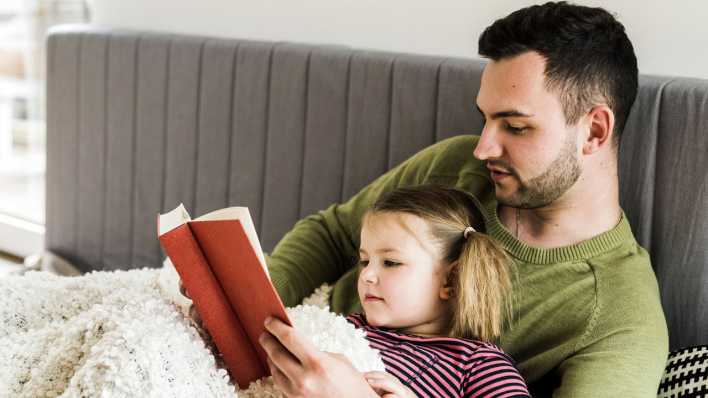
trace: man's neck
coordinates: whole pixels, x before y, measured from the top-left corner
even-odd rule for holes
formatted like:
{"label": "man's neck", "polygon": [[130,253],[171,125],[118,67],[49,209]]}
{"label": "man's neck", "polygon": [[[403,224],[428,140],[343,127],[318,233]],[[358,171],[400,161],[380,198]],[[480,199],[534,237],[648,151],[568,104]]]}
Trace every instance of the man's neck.
{"label": "man's neck", "polygon": [[572,245],[588,240],[615,227],[621,218],[617,183],[610,183],[610,189],[604,188],[601,193],[581,189],[571,192],[558,200],[544,207],[533,209],[518,208],[501,205],[498,210],[500,221],[519,240],[533,247],[546,248],[553,248]]}

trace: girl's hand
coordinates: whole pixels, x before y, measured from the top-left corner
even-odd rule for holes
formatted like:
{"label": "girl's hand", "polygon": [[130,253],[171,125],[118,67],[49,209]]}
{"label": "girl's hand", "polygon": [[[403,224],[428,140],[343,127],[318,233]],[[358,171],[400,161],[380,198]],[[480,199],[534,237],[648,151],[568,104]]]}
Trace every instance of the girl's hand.
{"label": "girl's hand", "polygon": [[365,378],[369,384],[380,397],[389,398],[415,398],[417,397],[414,392],[400,382],[396,377],[385,372],[375,371],[363,373]]}

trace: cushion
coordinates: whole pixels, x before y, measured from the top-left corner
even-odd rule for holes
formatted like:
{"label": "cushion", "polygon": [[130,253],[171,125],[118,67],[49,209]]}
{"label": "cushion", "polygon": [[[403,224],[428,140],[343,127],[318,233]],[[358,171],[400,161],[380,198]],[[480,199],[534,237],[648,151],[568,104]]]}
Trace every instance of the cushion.
{"label": "cushion", "polygon": [[708,345],[704,345],[685,348],[671,352],[668,358],[666,370],[659,386],[658,395],[659,398],[697,397],[708,397]]}

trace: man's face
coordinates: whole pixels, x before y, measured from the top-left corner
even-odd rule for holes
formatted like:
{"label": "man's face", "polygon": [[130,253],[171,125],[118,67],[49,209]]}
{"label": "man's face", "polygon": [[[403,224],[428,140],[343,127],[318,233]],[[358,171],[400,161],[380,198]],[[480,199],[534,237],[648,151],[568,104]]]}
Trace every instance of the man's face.
{"label": "man's face", "polygon": [[546,206],[561,197],[578,180],[582,171],[579,160],[578,126],[567,126],[562,107],[558,95],[545,88],[544,77],[545,60],[538,53],[528,52],[512,58],[489,62],[482,75],[481,85],[476,104],[486,120],[479,143],[473,155],[481,160],[486,160],[495,184],[497,200],[503,205],[525,208],[536,208]]}

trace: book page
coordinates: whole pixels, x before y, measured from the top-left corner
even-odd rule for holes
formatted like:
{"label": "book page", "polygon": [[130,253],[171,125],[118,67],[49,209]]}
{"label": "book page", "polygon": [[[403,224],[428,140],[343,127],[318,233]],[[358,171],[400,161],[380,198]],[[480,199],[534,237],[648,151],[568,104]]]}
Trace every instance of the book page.
{"label": "book page", "polygon": [[265,259],[250,213],[247,207],[230,207],[216,210],[196,218],[194,221],[231,220],[229,219],[239,220],[242,224],[249,241],[255,252],[268,278],[270,278]]}
{"label": "book page", "polygon": [[192,219],[181,202],[180,205],[171,211],[167,213],[158,215],[158,237],[170,231],[191,220]]}

